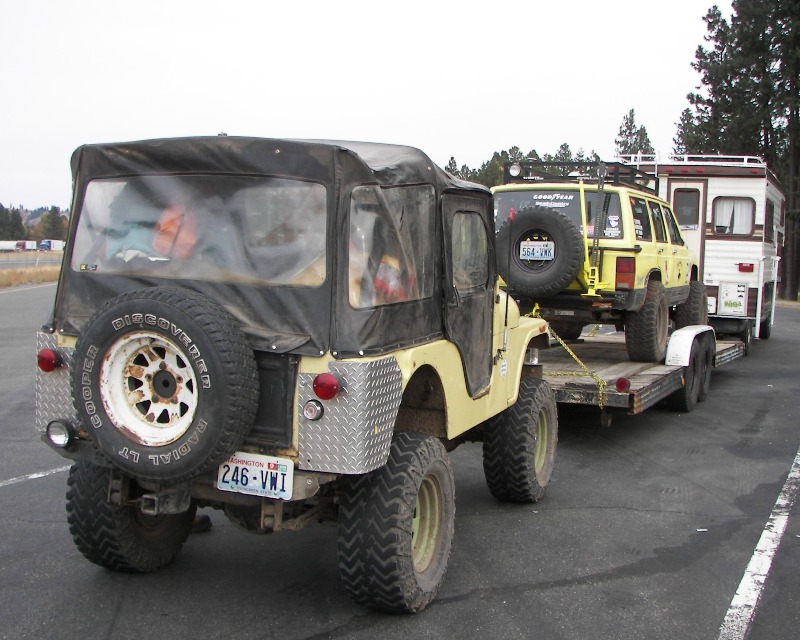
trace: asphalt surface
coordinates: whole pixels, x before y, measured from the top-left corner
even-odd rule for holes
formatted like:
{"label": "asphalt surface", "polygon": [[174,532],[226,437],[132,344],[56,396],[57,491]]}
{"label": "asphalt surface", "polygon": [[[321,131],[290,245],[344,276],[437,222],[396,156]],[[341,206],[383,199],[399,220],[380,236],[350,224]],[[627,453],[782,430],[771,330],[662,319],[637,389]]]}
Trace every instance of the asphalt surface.
{"label": "asphalt surface", "polygon": [[[423,614],[390,617],[368,611],[349,601],[338,580],[335,525],[314,526],[300,532],[259,536],[240,532],[218,512],[208,511],[214,523],[210,532],[192,535],[174,565],[150,575],[114,574],[85,561],[72,543],[65,516],[66,462],[41,443],[34,424],[35,331],[46,319],[56,289],[53,285],[0,290],[2,428],[0,437],[0,638],[122,639],[126,638],[219,639],[401,638],[716,639],[782,491],[800,447],[800,363],[800,306],[780,306],[771,340],[756,342],[750,356],[714,371],[710,397],[690,414],[678,414],[656,407],[638,416],[617,415],[609,429],[601,427],[594,409],[559,409],[560,439],[554,476],[545,499],[534,505],[505,505],[494,501],[484,484],[480,445],[464,445],[452,454],[456,483],[456,531],[447,576],[437,599]],[[800,638],[800,523],[797,500],[786,512],[785,526],[756,610],[749,637],[758,640]]]}

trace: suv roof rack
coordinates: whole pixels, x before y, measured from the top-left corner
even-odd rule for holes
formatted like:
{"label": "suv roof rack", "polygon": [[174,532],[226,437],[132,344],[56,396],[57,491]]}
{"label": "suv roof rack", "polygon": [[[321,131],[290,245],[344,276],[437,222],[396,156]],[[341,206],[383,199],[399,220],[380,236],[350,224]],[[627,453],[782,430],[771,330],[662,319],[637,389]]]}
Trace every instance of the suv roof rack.
{"label": "suv roof rack", "polygon": [[657,176],[643,171],[634,165],[621,162],[598,163],[594,162],[554,162],[523,160],[521,161],[504,163],[503,183],[556,182],[581,182],[597,181],[601,172],[600,167],[605,166],[603,182],[609,184],[631,186],[657,195],[658,181]]}

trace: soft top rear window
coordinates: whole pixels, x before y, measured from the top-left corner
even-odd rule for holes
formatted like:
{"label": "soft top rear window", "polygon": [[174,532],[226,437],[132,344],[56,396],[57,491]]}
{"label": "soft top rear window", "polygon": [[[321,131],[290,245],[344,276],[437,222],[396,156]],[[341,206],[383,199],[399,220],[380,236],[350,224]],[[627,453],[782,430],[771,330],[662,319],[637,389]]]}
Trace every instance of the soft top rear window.
{"label": "soft top rear window", "polygon": [[[496,230],[501,228],[514,214],[524,208],[536,206],[562,212],[568,217],[582,230],[580,190],[575,189],[500,191],[494,193]],[[595,212],[605,207],[607,214],[603,238],[621,238],[623,234],[620,201],[617,193],[606,192],[601,195],[602,202],[598,202],[598,196],[595,191],[585,191],[588,230],[586,236],[594,238],[594,222],[596,218]]]}
{"label": "soft top rear window", "polygon": [[199,278],[211,280],[253,280],[270,284],[309,287],[321,287],[326,277],[327,192],[322,184],[282,178],[215,175],[170,175],[94,180],[88,184],[81,208],[70,268],[77,271],[128,275],[147,274],[168,278]]}

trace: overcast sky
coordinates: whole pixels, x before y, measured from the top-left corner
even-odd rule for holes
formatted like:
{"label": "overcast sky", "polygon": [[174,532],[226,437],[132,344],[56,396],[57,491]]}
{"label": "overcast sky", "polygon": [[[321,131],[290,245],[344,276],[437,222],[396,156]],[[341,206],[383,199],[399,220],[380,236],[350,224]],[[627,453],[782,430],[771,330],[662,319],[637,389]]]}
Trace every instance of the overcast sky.
{"label": "overcast sky", "polygon": [[[644,125],[657,152],[670,153],[680,112],[689,105],[685,95],[699,85],[699,76],[690,66],[706,32],[703,19],[713,0],[609,0],[426,1],[212,0],[4,0],[0,5],[2,99],[0,103],[0,204],[30,207],[71,205],[69,157],[79,144],[220,133],[265,137],[325,138],[399,143],[419,147],[442,167],[452,158],[475,169],[497,152],[517,145],[525,152],[554,153],[562,143],[612,159],[615,137],[626,113],[634,108],[637,125]],[[729,18],[731,1],[716,2]]]}

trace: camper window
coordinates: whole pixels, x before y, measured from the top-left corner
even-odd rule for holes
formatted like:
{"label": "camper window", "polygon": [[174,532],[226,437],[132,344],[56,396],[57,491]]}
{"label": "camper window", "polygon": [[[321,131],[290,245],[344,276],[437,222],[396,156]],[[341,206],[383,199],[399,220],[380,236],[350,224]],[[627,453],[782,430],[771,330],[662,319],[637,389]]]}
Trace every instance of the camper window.
{"label": "camper window", "polygon": [[754,228],[754,217],[755,203],[751,198],[729,197],[719,197],[714,200],[713,207],[713,230],[715,235],[724,235],[747,236],[752,235]]}

